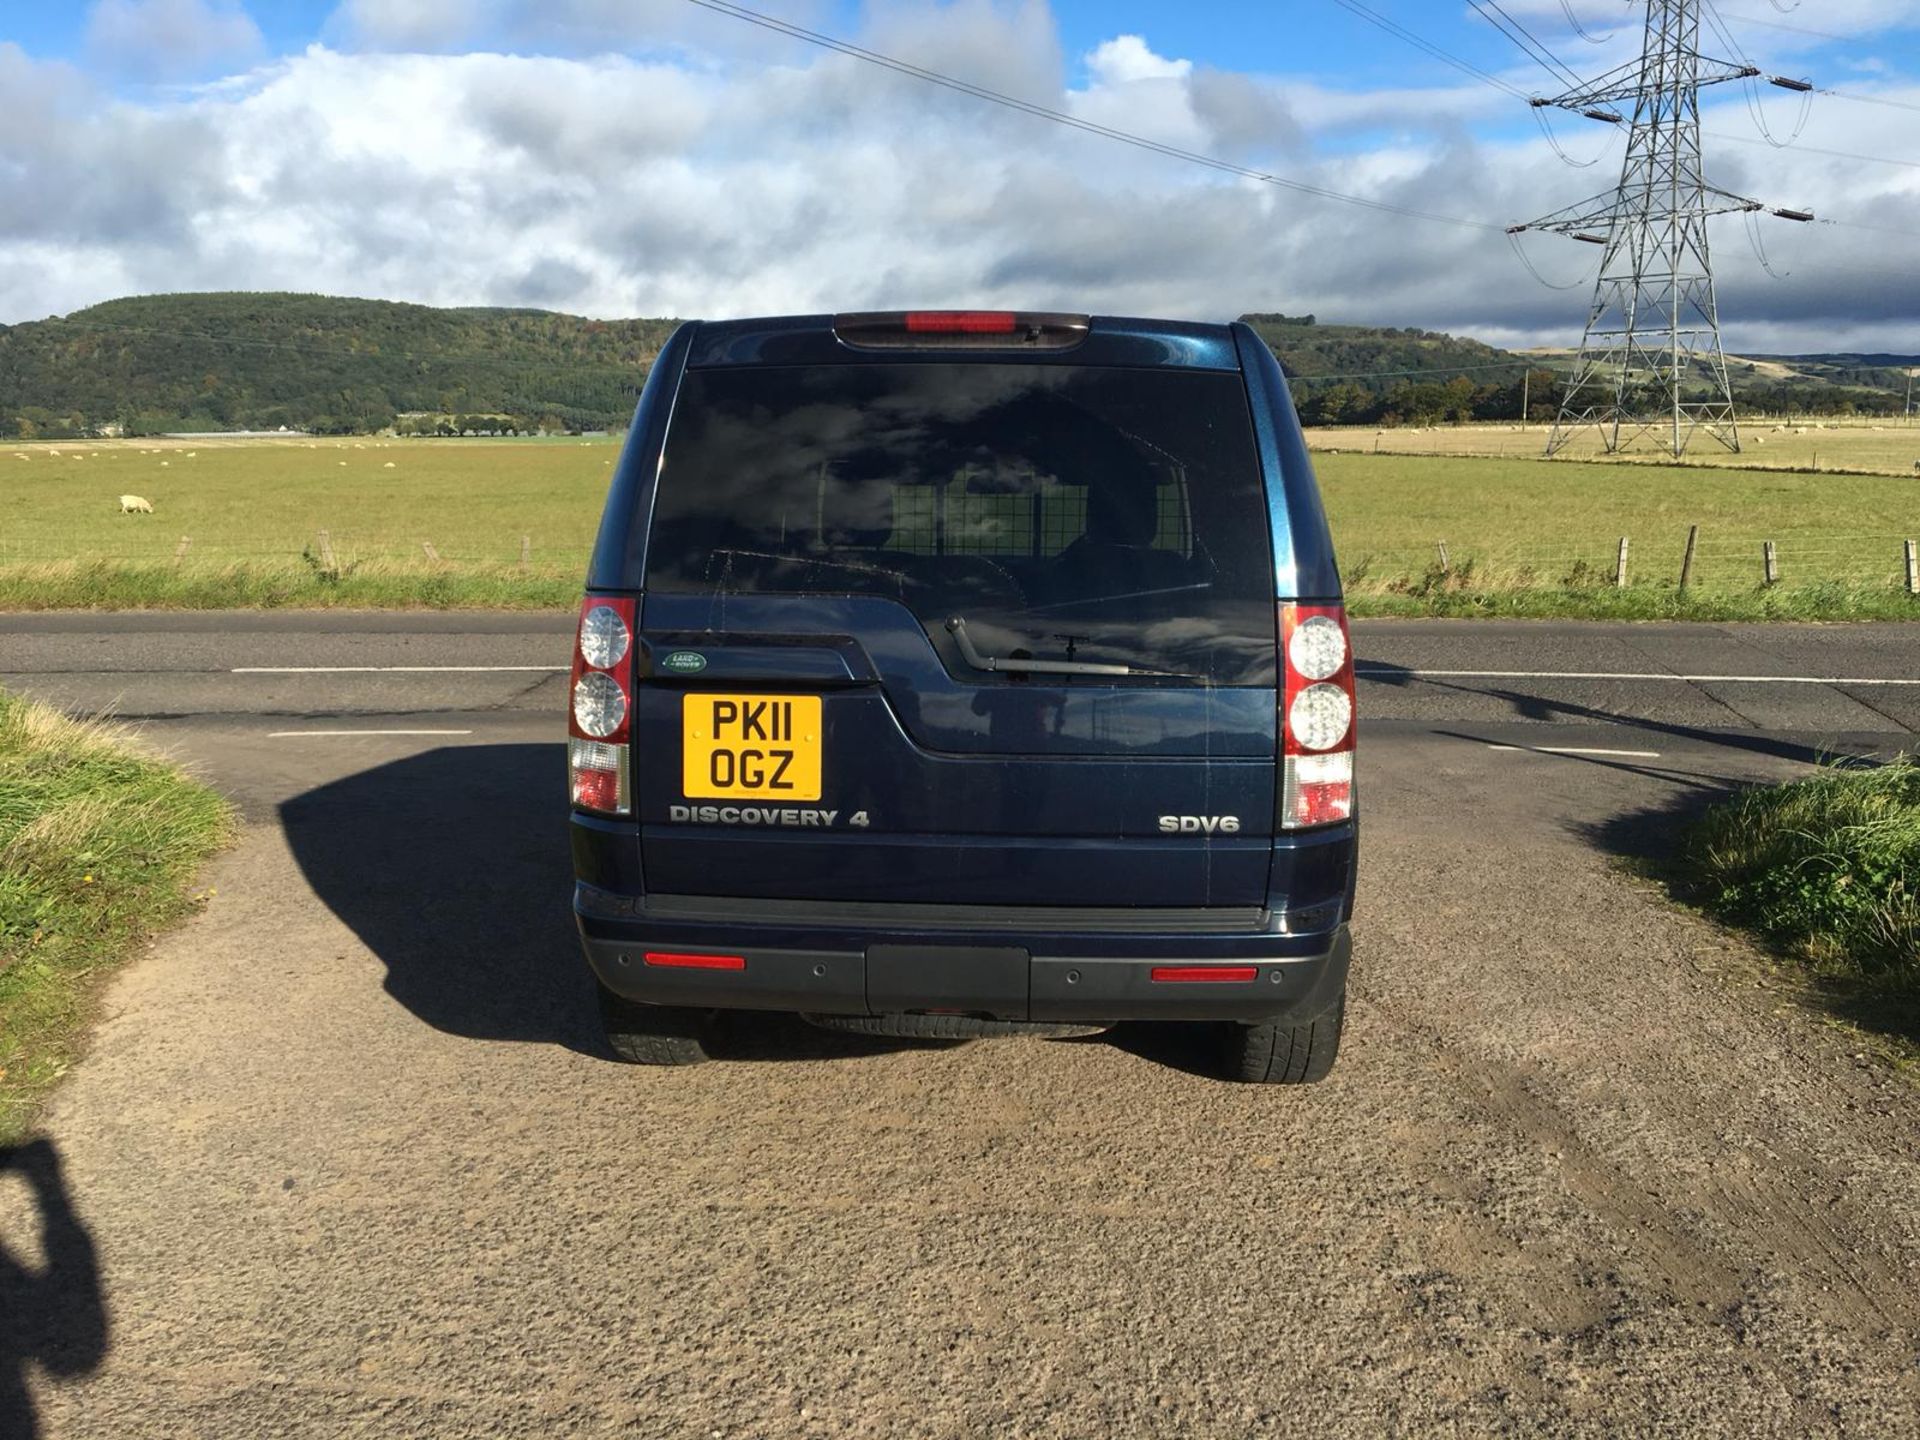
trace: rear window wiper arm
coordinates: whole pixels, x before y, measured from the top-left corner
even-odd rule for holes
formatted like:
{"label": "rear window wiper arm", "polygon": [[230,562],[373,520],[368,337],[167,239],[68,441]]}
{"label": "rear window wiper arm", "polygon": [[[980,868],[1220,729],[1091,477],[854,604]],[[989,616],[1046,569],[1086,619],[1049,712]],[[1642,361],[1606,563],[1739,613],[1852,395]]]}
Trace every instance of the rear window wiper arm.
{"label": "rear window wiper arm", "polygon": [[962,657],[970,667],[987,672],[1114,676],[1141,675],[1170,676],[1177,678],[1195,678],[1171,672],[1122,665],[993,657],[982,654],[969,636],[964,618],[954,617],[947,620],[945,627],[954,637]]}

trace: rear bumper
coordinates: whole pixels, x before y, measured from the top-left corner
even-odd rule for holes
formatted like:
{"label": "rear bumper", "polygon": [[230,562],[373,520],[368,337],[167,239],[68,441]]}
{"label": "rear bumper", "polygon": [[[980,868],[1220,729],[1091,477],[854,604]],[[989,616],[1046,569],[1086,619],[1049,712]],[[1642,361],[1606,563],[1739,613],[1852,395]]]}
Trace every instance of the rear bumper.
{"label": "rear bumper", "polygon": [[[1320,1014],[1345,987],[1351,949],[1348,927],[1338,913],[1297,916],[1326,925],[1304,932],[1267,917],[1259,930],[1252,916],[1234,911],[1208,922],[1203,913],[1162,917],[1150,928],[1124,929],[1120,911],[1092,915],[1085,929],[1060,913],[1032,912],[1028,925],[1007,911],[970,918],[921,906],[912,928],[871,913],[803,927],[791,911],[748,923],[685,905],[659,905],[577,886],[574,910],[588,961],[602,985],[631,1000],[660,1005],[858,1015],[940,1010],[1016,1021],[1255,1020]],[[649,960],[649,956],[727,956],[738,968],[695,968]],[[1231,968],[1235,979],[1174,978],[1192,966]],[[821,917],[864,907],[822,907]]]}

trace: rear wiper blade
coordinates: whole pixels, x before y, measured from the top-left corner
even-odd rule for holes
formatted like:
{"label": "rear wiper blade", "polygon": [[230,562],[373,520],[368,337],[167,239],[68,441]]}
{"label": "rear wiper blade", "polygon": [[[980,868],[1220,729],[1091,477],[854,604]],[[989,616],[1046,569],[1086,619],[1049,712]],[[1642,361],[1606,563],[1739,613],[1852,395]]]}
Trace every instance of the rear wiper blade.
{"label": "rear wiper blade", "polygon": [[968,635],[965,619],[954,617],[946,621],[946,629],[954,636],[962,657],[970,667],[986,672],[1116,676],[1145,675],[1178,678],[1196,678],[1173,672],[1106,664],[993,657],[982,654]]}

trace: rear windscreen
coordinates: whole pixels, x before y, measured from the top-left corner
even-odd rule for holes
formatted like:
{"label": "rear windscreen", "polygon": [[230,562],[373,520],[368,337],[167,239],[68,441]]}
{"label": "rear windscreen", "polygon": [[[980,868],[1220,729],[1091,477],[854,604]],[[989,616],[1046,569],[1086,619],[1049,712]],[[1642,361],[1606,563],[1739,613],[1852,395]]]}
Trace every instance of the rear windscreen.
{"label": "rear windscreen", "polygon": [[1275,592],[1266,507],[1243,381],[1235,374],[1199,371],[916,363],[688,371],[674,409],[647,551],[647,588],[678,594],[773,593],[880,595],[900,602],[918,617],[954,674],[981,684],[1010,679],[981,661],[1038,661],[1037,682],[1274,684]]}

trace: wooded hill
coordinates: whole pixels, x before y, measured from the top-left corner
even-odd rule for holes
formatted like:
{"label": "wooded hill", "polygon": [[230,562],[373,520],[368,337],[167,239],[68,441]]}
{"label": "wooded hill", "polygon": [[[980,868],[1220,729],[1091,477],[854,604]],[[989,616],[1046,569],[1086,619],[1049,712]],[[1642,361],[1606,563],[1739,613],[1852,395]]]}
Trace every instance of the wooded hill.
{"label": "wooded hill", "polygon": [[677,322],[667,319],[597,321],[537,310],[452,308],[285,293],[202,293],[125,298],[40,322],[0,328],[0,433],[52,435],[114,425],[131,434],[189,430],[292,429],[334,433],[378,431],[408,412],[497,420],[514,428],[595,429],[626,424],[648,365]]}
{"label": "wooded hill", "polygon": [[[677,322],[670,319],[597,320],[527,309],[451,308],[289,293],[197,293],[135,297],[0,329],[0,437],[56,439],[103,433],[290,429],[318,433],[573,430],[616,428],[627,422],[651,361]],[[1524,397],[1535,418],[1552,418],[1570,353],[1520,355],[1465,338],[1419,330],[1319,324],[1313,316],[1245,315],[1289,370],[1304,420],[1313,424],[1422,424],[1517,417]],[[1825,356],[1732,362],[1737,399],[1757,409],[1802,413],[1897,412],[1904,403],[1902,356]]]}

